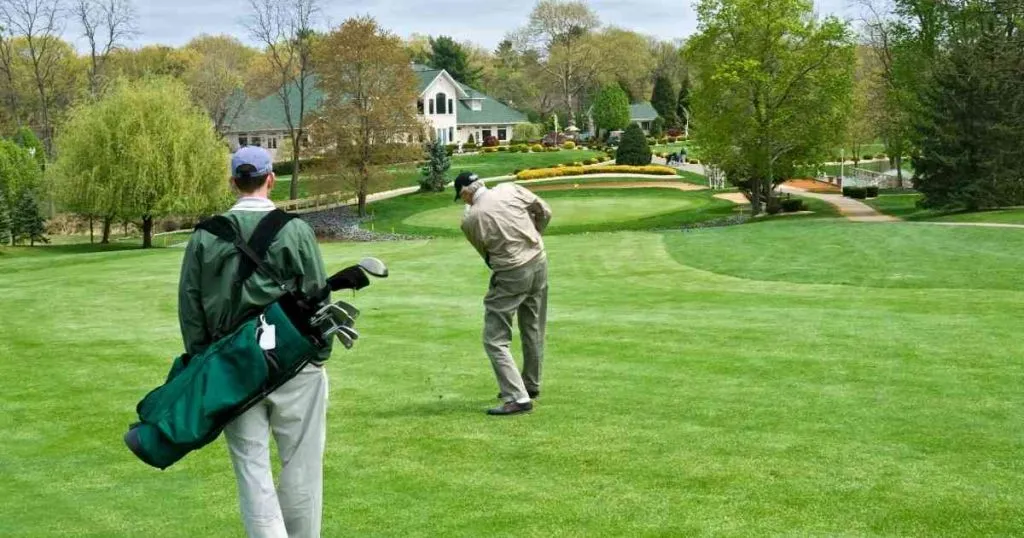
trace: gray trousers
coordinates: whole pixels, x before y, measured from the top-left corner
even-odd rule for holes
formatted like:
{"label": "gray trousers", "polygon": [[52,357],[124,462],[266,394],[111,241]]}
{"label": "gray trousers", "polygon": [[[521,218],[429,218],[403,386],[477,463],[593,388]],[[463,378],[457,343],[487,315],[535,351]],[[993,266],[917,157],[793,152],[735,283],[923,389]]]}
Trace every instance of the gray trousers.
{"label": "gray trousers", "polygon": [[[320,538],[322,516],[323,460],[325,444],[328,380],[324,368],[309,364],[297,375],[229,424],[224,431],[237,481],[241,514],[248,538]],[[281,462],[280,483],[276,490],[271,470],[270,435],[275,437]]]}
{"label": "gray trousers", "polygon": [[[485,312],[483,343],[496,375],[502,399],[506,401],[527,401],[529,397],[527,391],[539,391],[544,357],[548,289],[547,272],[547,259],[533,262],[513,270],[497,272],[492,275],[489,290],[484,300]],[[510,351],[513,319],[517,314],[523,353],[523,368],[521,373]]]}

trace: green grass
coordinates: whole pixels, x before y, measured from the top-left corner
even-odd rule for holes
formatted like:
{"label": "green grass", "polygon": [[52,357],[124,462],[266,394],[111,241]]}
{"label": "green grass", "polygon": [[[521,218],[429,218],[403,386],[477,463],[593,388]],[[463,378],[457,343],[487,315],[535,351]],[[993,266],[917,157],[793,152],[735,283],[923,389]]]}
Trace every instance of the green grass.
{"label": "green grass", "polygon": [[[554,217],[547,233],[551,235],[628,230],[670,229],[686,223],[708,220],[732,214],[735,206],[729,202],[713,198],[710,191],[685,192],[671,189],[645,188],[547,191],[538,194],[553,206]],[[462,203],[453,203],[451,191],[436,194],[419,193],[378,202],[369,205],[373,223],[363,225],[377,231],[430,236],[461,236],[459,225],[464,207]]]}
{"label": "green grass", "polygon": [[[324,258],[333,271],[369,253],[388,261],[393,274],[350,299],[363,309],[358,347],[337,352],[327,366],[331,378],[326,459],[324,536],[1006,536],[1019,534],[1024,503],[1023,367],[1018,357],[1020,320],[1024,315],[1024,232],[1018,230],[780,221],[682,234],[624,233],[550,237],[551,305],[543,394],[533,414],[504,420],[483,416],[497,389],[478,340],[488,271],[470,246],[459,238],[397,243],[324,245]],[[175,315],[180,249],[72,252],[76,247],[0,254],[4,322],[0,326],[0,431],[0,535],[24,538],[157,536],[164,538],[242,535],[231,466],[222,439],[162,473],[135,460],[120,442],[139,399],[160,382],[181,344]]]}
{"label": "green grass", "polygon": [[870,205],[881,212],[907,220],[920,221],[1016,224],[1024,224],[1024,208],[1014,208],[1000,209],[972,212],[945,212],[929,209],[923,209],[916,206],[917,202],[922,198],[922,194],[899,194],[897,195],[881,195],[877,198],[865,201]]}

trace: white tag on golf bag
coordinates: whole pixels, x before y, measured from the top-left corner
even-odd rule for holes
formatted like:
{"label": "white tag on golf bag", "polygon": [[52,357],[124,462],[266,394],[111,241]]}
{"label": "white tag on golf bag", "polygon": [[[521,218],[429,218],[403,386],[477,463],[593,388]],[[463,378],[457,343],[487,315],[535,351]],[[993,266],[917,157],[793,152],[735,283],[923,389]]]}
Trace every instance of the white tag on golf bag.
{"label": "white tag on golf bag", "polygon": [[276,347],[276,328],[274,325],[268,324],[262,315],[260,318],[260,327],[259,345],[262,350],[274,350]]}

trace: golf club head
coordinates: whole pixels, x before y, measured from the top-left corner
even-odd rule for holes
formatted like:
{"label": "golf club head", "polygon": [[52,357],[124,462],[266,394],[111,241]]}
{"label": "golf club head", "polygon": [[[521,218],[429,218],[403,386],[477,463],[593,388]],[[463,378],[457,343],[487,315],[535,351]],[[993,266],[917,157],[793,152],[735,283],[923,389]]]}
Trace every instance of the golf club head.
{"label": "golf club head", "polygon": [[358,265],[361,268],[369,274],[379,278],[386,278],[389,274],[388,268],[384,262],[374,257],[366,257],[361,260]]}
{"label": "golf club head", "polygon": [[354,341],[349,334],[344,332],[340,330],[342,328],[337,326],[328,331],[325,335],[326,338],[330,338],[332,335],[337,337],[338,339],[346,349],[351,349],[354,345]]}

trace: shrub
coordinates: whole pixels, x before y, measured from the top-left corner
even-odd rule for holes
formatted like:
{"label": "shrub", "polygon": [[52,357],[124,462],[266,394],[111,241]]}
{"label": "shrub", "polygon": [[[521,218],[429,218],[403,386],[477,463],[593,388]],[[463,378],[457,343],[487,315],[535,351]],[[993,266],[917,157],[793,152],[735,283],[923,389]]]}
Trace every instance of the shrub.
{"label": "shrub", "polygon": [[510,148],[507,146],[499,146],[497,151],[506,152],[510,151]]}
{"label": "shrub", "polygon": [[485,138],[483,145],[485,147],[496,147],[499,145],[499,141],[497,137],[492,135]]}
{"label": "shrub", "polygon": [[470,134],[467,140],[467,145],[469,144],[473,144],[475,147],[475,141],[474,134]]}
{"label": "shrub", "polygon": [[560,151],[560,148],[553,146],[551,147],[547,147],[546,150],[548,152],[556,152]]}
{"label": "shrub", "polygon": [[873,156],[869,154],[867,154],[862,156],[862,160],[869,161],[867,160],[872,160]]}
{"label": "shrub", "polygon": [[780,213],[783,209],[781,201],[778,197],[772,196],[774,197],[769,198],[766,204],[766,212],[770,215],[774,215]]}
{"label": "shrub", "polygon": [[650,148],[639,125],[633,123],[625,132],[623,136],[622,143],[616,152],[616,164],[625,165],[643,166],[651,164],[652,154]]}
{"label": "shrub", "polygon": [[447,182],[446,175],[450,168],[450,158],[444,147],[440,142],[427,142],[426,149],[428,160],[426,164],[421,170],[421,177],[419,181],[421,191],[428,192],[439,192],[443,191]]}
{"label": "shrub", "polygon": [[464,150],[471,150],[476,148],[477,147],[475,143],[471,142],[468,142],[463,144],[463,146],[462,146]]}
{"label": "shrub", "polygon": [[876,186],[870,186],[865,189],[865,193],[867,198],[877,198],[879,194],[879,188]]}
{"label": "shrub", "polygon": [[581,162],[577,161],[572,163],[572,166],[577,167],[581,167],[585,165]]}
{"label": "shrub", "polygon": [[583,164],[588,166],[591,165],[597,164],[598,161],[596,159],[592,158],[584,161],[583,160]]}
{"label": "shrub", "polygon": [[540,144],[535,144],[530,147],[531,152],[543,152],[545,148]]}
{"label": "shrub", "polygon": [[664,145],[668,143],[668,139],[667,137],[663,137],[658,139],[658,144],[660,145]]}
{"label": "shrub", "polygon": [[850,198],[857,199],[865,199],[867,196],[867,189],[860,187],[843,187],[843,195]]}
{"label": "shrub", "polygon": [[563,149],[570,150],[576,149],[576,143],[570,140],[569,141],[565,141],[562,145]]}
{"label": "shrub", "polygon": [[886,159],[887,159],[887,155],[883,153],[875,155],[875,159],[881,160]]}
{"label": "shrub", "polygon": [[500,149],[496,147],[486,147],[482,149],[483,154],[484,153],[497,153]]}
{"label": "shrub", "polygon": [[804,204],[803,200],[795,198],[788,198],[783,200],[782,201],[782,211],[789,213],[796,212],[804,210]]}
{"label": "shrub", "polygon": [[677,128],[671,128],[667,130],[667,133],[669,137],[679,137],[683,134],[682,133],[681,129]]}
{"label": "shrub", "polygon": [[651,130],[651,134],[655,137],[660,137],[664,134],[665,124],[666,124],[665,119],[659,116],[652,122]]}
{"label": "shrub", "polygon": [[[286,161],[274,163],[273,168],[275,176],[288,176],[293,175],[294,172],[292,160],[290,158]],[[313,165],[319,164],[319,160],[310,158],[306,159],[300,159],[299,163],[300,171],[309,169]]]}
{"label": "shrub", "polygon": [[517,179],[524,180],[541,179],[570,176],[611,173],[624,173],[654,175],[671,176],[676,175],[676,170],[670,167],[657,165],[641,166],[612,165],[603,167],[587,168],[579,166],[562,166],[550,169],[528,170],[517,173]]}

